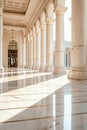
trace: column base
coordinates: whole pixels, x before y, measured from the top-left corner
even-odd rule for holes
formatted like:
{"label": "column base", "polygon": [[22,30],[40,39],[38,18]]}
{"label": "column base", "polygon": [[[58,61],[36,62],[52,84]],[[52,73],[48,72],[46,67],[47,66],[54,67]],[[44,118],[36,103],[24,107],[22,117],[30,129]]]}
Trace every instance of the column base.
{"label": "column base", "polygon": [[28,69],[30,67],[28,66],[24,66],[24,69]]}
{"label": "column base", "polygon": [[65,67],[55,67],[54,70],[54,74],[62,74],[66,73],[66,71]]}
{"label": "column base", "polygon": [[52,66],[47,66],[45,70],[45,72],[53,72],[54,67]]}
{"label": "column base", "polygon": [[2,66],[0,69],[0,73],[3,73],[4,72],[4,68]]}
{"label": "column base", "polygon": [[33,70],[36,70],[38,68],[35,66],[33,66]]}
{"label": "column base", "polygon": [[69,70],[67,74],[67,76],[69,79],[78,80],[86,80],[87,78],[87,71],[81,71]]}
{"label": "column base", "polygon": [[36,66],[36,70],[40,71],[40,67]]}
{"label": "column base", "polygon": [[41,66],[40,69],[41,72],[45,72],[46,71],[46,67],[45,66]]}

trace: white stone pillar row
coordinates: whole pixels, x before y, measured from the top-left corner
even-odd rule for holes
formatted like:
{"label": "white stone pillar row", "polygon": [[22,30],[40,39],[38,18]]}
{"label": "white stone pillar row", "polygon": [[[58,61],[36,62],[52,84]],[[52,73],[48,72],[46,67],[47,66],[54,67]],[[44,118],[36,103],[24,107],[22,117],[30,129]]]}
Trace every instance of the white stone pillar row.
{"label": "white stone pillar row", "polygon": [[51,18],[47,18],[46,23],[46,71],[49,72],[49,71],[53,71],[53,19]]}
{"label": "white stone pillar row", "polygon": [[54,67],[55,65],[54,69],[54,73],[65,73],[66,71],[65,72],[64,61],[64,14],[67,8],[65,7],[56,7],[56,12],[55,10],[56,14],[56,37],[55,52],[55,63]]}
{"label": "white stone pillar row", "polygon": [[33,27],[33,69],[36,69],[36,38],[35,27]]}
{"label": "white stone pillar row", "polygon": [[29,39],[29,44],[30,42],[29,47],[29,55],[30,63],[30,67],[29,67],[31,70],[31,45],[32,37],[31,39],[31,34],[30,32]]}
{"label": "white stone pillar row", "polygon": [[39,70],[40,70],[41,62],[41,44],[40,31],[40,24],[39,19],[36,24],[36,69]]}
{"label": "white stone pillar row", "polygon": [[28,68],[28,39],[26,35],[26,68]]}
{"label": "white stone pillar row", "polygon": [[3,71],[3,7],[2,0],[0,2],[0,71]]}
{"label": "white stone pillar row", "polygon": [[46,67],[46,23],[41,23],[41,66],[40,71],[45,71]]}
{"label": "white stone pillar row", "polygon": [[33,69],[33,33],[31,29],[30,33],[31,43],[31,69]]}
{"label": "white stone pillar row", "polygon": [[68,77],[72,79],[79,79],[77,80],[87,79],[87,76],[85,62],[85,39],[84,41],[85,34],[85,30],[84,32],[85,26],[84,22],[85,16],[84,14],[85,10],[85,0],[72,0],[72,55],[71,59],[72,57],[71,62],[72,60],[71,65],[71,70],[68,74]]}
{"label": "white stone pillar row", "polygon": [[26,38],[24,34],[24,68],[26,68]]}
{"label": "white stone pillar row", "polygon": [[30,34],[28,32],[28,36],[29,46],[28,45],[29,54],[29,70],[31,65],[31,59],[30,61],[31,57],[31,53],[30,52],[31,52],[30,45]]}

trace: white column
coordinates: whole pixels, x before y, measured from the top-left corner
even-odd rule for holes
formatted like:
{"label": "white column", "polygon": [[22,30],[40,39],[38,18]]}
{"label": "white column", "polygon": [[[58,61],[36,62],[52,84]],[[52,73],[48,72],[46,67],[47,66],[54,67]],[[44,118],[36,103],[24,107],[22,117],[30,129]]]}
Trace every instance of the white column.
{"label": "white column", "polygon": [[40,42],[40,31],[37,31],[36,34],[36,69],[39,70],[40,69],[40,65],[41,59],[40,61],[41,56],[40,55],[41,51],[39,50],[41,50],[41,46],[39,45],[41,45]]}
{"label": "white column", "polygon": [[53,71],[53,19],[47,18],[46,25],[46,71]]}
{"label": "white column", "polygon": [[40,69],[41,71],[45,71],[46,67],[46,24],[42,24],[41,27],[41,68]]}
{"label": "white column", "polygon": [[29,70],[31,65],[31,59],[30,61],[31,57],[31,55],[30,51],[31,53],[30,44],[30,38],[29,41]]}
{"label": "white column", "polygon": [[85,63],[85,45],[84,42],[85,44],[84,36],[85,38],[85,33],[84,29],[85,29],[84,23],[85,23],[84,21],[85,17],[84,13],[85,9],[85,0],[72,0],[72,57],[71,70],[68,75],[69,78],[73,79],[77,79],[81,80],[83,79],[87,79],[87,75]]}
{"label": "white column", "polygon": [[30,70],[31,62],[31,49],[30,48],[31,44],[30,33],[28,31],[28,67]]}
{"label": "white column", "polygon": [[28,53],[28,63],[27,68],[29,68],[29,39],[27,43],[28,43],[27,55]]}
{"label": "white column", "polygon": [[34,53],[33,58],[33,62],[34,64],[33,68],[36,69],[36,36],[34,32],[33,41],[33,47],[34,45],[33,50]]}
{"label": "white column", "polygon": [[24,34],[24,68],[26,68],[26,38]]}
{"label": "white column", "polygon": [[4,70],[3,69],[3,44],[2,46],[3,42],[3,12],[2,8],[3,10],[2,6],[2,2],[0,2],[0,71]]}
{"label": "white column", "polygon": [[31,35],[30,37],[30,70],[31,68]]}
{"label": "white column", "polygon": [[85,46],[86,44],[85,50],[85,54],[86,66],[86,73],[87,71],[87,0],[85,0],[85,31],[84,29],[85,35]]}
{"label": "white column", "polygon": [[31,69],[33,69],[33,36],[31,31]]}
{"label": "white column", "polygon": [[28,41],[26,36],[26,68],[28,68]]}
{"label": "white column", "polygon": [[64,60],[64,13],[66,10],[66,8],[64,7],[57,7],[56,10],[56,38],[55,53],[55,64],[54,73],[65,73]]}

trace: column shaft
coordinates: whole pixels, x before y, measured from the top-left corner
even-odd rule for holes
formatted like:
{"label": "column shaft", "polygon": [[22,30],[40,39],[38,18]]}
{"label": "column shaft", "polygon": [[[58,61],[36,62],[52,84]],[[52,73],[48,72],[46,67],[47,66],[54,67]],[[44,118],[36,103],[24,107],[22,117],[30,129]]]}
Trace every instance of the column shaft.
{"label": "column shaft", "polygon": [[53,20],[51,19],[47,19],[46,32],[46,71],[53,71]]}
{"label": "column shaft", "polygon": [[0,71],[4,70],[3,69],[3,20],[2,9],[2,5],[0,5]]}
{"label": "column shaft", "polygon": [[36,69],[36,36],[34,34],[33,40],[34,44],[32,45],[34,45],[33,49],[34,51],[33,50],[34,54],[33,60],[34,64],[34,69]]}
{"label": "column shaft", "polygon": [[40,52],[41,48],[40,43],[40,32],[36,32],[36,63],[37,67],[36,67],[38,71],[40,68]]}
{"label": "column shaft", "polygon": [[33,69],[33,36],[31,39],[31,69]]}
{"label": "column shaft", "polygon": [[65,73],[64,62],[64,13],[66,9],[65,7],[57,7],[56,12],[56,39],[55,54],[55,66],[54,73]]}
{"label": "column shaft", "polygon": [[[82,80],[83,79],[87,79],[87,76],[85,62],[85,41],[84,36],[85,38],[84,26],[85,28],[84,24],[84,20],[85,16],[84,18],[85,4],[85,0],[76,0],[74,1],[72,0],[72,57],[71,61],[72,59],[71,69],[70,73],[68,75],[69,78]],[[78,5],[79,3],[79,7]]]}
{"label": "column shaft", "polygon": [[41,71],[45,71],[46,67],[46,25],[42,25],[41,28],[41,68],[40,69]]}

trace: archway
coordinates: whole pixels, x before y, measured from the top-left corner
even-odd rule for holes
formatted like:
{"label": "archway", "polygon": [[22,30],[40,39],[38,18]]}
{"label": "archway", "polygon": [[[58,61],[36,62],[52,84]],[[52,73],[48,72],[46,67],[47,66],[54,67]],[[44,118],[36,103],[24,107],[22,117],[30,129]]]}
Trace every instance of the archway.
{"label": "archway", "polygon": [[18,65],[18,51],[17,42],[15,40],[11,40],[9,43],[8,50],[8,68],[13,67],[17,67]]}

